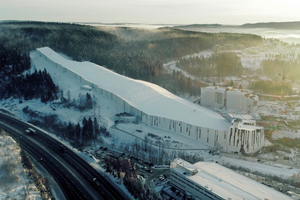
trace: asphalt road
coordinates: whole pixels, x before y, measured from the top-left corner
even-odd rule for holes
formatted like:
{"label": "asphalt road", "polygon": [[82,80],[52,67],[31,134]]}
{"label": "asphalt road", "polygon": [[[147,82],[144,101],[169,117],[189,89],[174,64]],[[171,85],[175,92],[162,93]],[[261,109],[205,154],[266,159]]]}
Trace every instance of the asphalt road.
{"label": "asphalt road", "polygon": [[[10,116],[0,113],[0,126],[4,129],[19,143],[20,147],[30,154],[44,166],[55,179],[68,199],[125,199],[125,197],[116,189],[89,164],[71,150],[66,147],[67,152],[62,154],[59,150],[61,143],[47,134],[25,122],[17,120]],[[37,131],[37,135],[25,135],[24,131],[29,127],[33,128]],[[99,186],[95,186],[93,181],[96,177],[100,184]],[[43,161],[40,161],[41,157]]]}
{"label": "asphalt road", "polygon": [[[18,142],[19,146],[34,158],[39,161],[44,168],[53,176],[57,183],[61,188],[67,199],[92,199],[89,194],[85,191],[82,192],[82,189],[80,185],[69,171],[49,153],[45,150],[34,143],[29,139],[25,136],[21,136],[19,130],[13,127],[10,127],[10,125],[2,122],[0,126],[4,129]],[[42,161],[39,159],[43,159]]]}

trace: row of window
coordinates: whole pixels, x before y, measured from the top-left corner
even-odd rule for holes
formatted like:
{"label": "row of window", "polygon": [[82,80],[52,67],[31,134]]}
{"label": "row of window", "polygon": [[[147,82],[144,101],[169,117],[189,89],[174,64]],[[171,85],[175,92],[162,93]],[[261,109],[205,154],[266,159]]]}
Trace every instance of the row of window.
{"label": "row of window", "polygon": [[[151,121],[151,125],[158,126],[158,121],[160,124],[160,117],[154,117],[154,119],[155,120]],[[172,127],[176,133],[176,122],[175,122],[171,120],[170,119],[169,129],[170,131]],[[196,133],[196,137],[198,134],[198,138],[201,138],[201,127],[196,127],[195,129]],[[189,136],[190,136],[191,125],[188,125],[187,123],[186,132],[188,132]],[[207,129],[207,144],[209,141],[209,129]],[[182,122],[179,122],[180,132],[182,132]],[[217,142],[218,140],[218,135],[216,130],[215,129],[216,137]],[[226,139],[226,133],[224,133],[224,139]],[[165,117],[164,120],[165,122]],[[152,120],[152,117],[151,118]]]}
{"label": "row of window", "polygon": [[171,177],[171,179],[172,181],[170,182],[173,182],[181,186],[181,191],[183,187],[185,190],[185,186],[173,179],[173,181]]}
{"label": "row of window", "polygon": [[177,174],[171,171],[171,180],[175,181],[177,183],[185,188],[182,184],[180,184],[172,178],[178,179],[177,180],[181,182],[182,182],[187,185],[191,188],[199,192],[209,198],[210,199],[219,198],[221,197],[219,197],[213,193],[200,186],[199,185],[194,183],[187,179],[182,180]]}

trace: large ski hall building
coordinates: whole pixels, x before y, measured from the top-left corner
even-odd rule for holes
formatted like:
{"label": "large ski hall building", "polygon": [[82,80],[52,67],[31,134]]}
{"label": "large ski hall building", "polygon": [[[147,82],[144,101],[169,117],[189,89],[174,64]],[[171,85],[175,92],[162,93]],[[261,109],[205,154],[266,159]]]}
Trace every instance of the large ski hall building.
{"label": "large ski hall building", "polygon": [[90,62],[78,62],[66,59],[48,47],[36,49],[38,59],[44,59],[51,63],[51,67],[55,67],[63,73],[69,73],[86,87],[89,86],[92,91],[97,92],[108,97],[126,112],[136,116],[138,121],[147,125],[180,134],[192,139],[199,141],[199,145],[206,144],[212,147],[218,147],[224,151],[240,151],[242,147],[245,153],[252,153],[257,151],[264,146],[264,135],[263,128],[255,125],[255,122],[239,117],[233,117],[229,121],[217,113],[188,101],[177,96],[157,85],[145,81],[132,79],[116,73],[103,67]]}

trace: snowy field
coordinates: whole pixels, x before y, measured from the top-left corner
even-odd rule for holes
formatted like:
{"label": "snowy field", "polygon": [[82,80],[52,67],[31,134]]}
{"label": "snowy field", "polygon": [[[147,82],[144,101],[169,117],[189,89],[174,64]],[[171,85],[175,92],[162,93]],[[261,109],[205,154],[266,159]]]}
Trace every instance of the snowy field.
{"label": "snowy field", "polygon": [[0,132],[0,199],[37,199],[35,200],[42,199],[41,195],[36,187],[34,182],[29,177],[21,162],[20,149],[12,138]]}

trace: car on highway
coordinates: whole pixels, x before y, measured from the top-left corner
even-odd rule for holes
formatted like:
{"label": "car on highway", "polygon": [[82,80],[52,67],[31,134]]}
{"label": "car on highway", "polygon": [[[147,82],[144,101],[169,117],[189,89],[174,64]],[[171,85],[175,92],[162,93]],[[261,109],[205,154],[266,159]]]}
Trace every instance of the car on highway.
{"label": "car on highway", "polygon": [[25,130],[25,133],[28,135],[32,135],[30,134],[35,135],[36,135],[36,130],[33,129],[33,128],[29,128]]}

